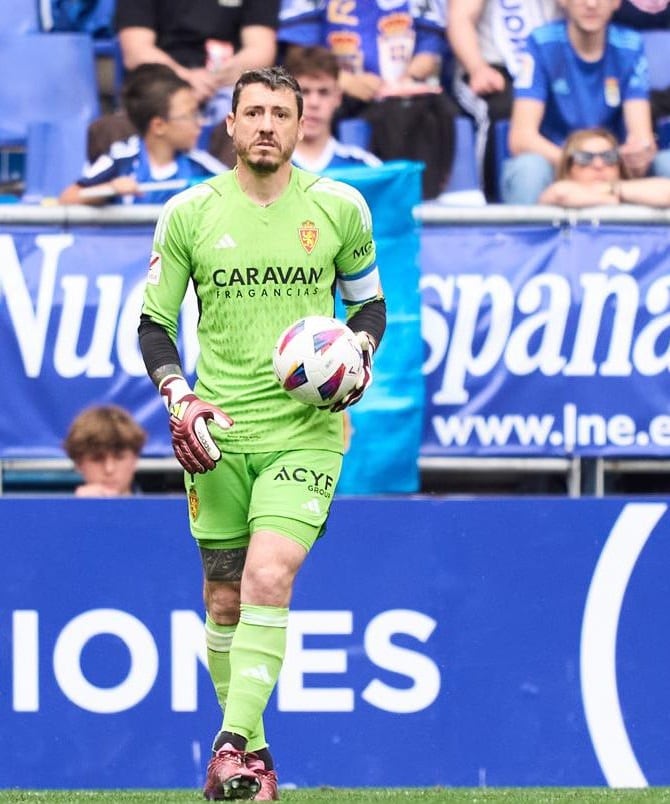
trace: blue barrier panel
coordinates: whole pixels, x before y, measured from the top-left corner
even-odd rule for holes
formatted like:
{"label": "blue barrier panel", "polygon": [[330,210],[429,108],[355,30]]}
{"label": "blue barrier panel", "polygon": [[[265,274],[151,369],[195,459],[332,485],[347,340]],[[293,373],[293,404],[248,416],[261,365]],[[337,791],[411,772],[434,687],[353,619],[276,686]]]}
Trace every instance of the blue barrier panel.
{"label": "blue barrier panel", "polygon": [[[350,449],[344,462],[338,490],[343,494],[414,492],[419,486],[417,459],[421,441],[424,409],[424,381],[422,373],[423,344],[421,338],[421,315],[419,247],[419,230],[411,212],[421,199],[421,164],[399,161],[390,162],[379,168],[342,168],[329,170],[327,175],[353,185],[364,195],[373,213],[373,227],[381,276],[387,304],[387,331],[375,358],[372,385],[361,402],[350,409],[353,432]],[[344,311],[340,310],[339,317],[344,319]]]}
{"label": "blue barrier panel", "polygon": [[[670,530],[667,500],[460,500],[340,498],[335,502],[328,532],[315,548],[299,578],[291,610],[287,657],[278,689],[269,706],[267,726],[282,782],[302,786],[419,785],[477,786],[562,785],[631,787],[669,784],[670,691],[666,670],[670,656],[669,592]],[[209,742],[221,721],[204,663],[199,557],[187,531],[185,500],[171,497],[100,501],[45,498],[0,498],[2,557],[0,574],[0,788],[196,787],[202,783]]]}
{"label": "blue barrier panel", "polygon": [[426,413],[421,452],[427,456],[454,455],[606,456],[666,455],[670,440],[670,417],[667,412],[668,350],[668,273],[667,226],[563,226],[528,225],[432,227],[422,233],[422,326],[426,348]]}

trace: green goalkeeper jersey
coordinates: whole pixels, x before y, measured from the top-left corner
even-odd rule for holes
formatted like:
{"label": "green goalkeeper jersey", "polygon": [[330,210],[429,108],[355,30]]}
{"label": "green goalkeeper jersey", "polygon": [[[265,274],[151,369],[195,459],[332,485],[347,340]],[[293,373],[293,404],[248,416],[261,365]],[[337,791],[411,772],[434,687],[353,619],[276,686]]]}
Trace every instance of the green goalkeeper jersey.
{"label": "green goalkeeper jersey", "polygon": [[289,184],[279,199],[266,207],[259,206],[240,189],[235,169],[182,192],[166,203],[157,222],[142,312],[165,329],[176,342],[179,312],[190,280],[194,284],[199,306],[196,395],[224,409],[236,422],[229,431],[213,430],[223,449],[242,453],[314,448],[343,451],[342,416],[293,401],[280,386],[272,371],[272,351],[278,335],[294,321],[308,315],[334,316],[334,296],[338,288],[349,317],[364,304],[382,297],[369,208],[360,193],[351,186],[292,167]]}

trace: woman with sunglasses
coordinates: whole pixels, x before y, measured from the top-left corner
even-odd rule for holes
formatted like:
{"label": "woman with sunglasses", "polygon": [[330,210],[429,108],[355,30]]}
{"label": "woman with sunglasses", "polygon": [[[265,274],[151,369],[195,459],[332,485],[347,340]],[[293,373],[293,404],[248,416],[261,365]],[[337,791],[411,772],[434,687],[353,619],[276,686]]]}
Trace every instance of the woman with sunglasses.
{"label": "woman with sunglasses", "polygon": [[631,179],[627,166],[621,158],[616,138],[610,131],[600,128],[577,130],[570,135],[564,144],[557,168],[557,180],[542,192],[538,203],[567,207],[581,207],[623,204],[637,204],[659,207],[670,206],[670,178],[660,177]]}

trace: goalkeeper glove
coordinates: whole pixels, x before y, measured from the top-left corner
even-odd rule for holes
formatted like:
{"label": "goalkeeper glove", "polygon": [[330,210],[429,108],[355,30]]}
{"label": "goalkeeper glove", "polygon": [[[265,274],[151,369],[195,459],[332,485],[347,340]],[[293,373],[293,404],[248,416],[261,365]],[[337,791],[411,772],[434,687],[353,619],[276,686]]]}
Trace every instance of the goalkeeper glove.
{"label": "goalkeeper glove", "polygon": [[372,357],[374,353],[375,345],[371,336],[363,331],[355,333],[362,352],[363,358],[362,366],[355,387],[338,402],[333,405],[330,409],[334,412],[339,412],[359,402],[365,391],[372,383]]}
{"label": "goalkeeper glove", "polygon": [[219,408],[202,400],[194,394],[183,376],[169,375],[162,380],[159,386],[159,391],[165,402],[169,413],[169,424],[174,452],[179,462],[186,471],[192,474],[205,472],[214,468],[221,455],[220,450],[210,433],[207,422],[212,421],[224,430],[233,426],[233,420]]}

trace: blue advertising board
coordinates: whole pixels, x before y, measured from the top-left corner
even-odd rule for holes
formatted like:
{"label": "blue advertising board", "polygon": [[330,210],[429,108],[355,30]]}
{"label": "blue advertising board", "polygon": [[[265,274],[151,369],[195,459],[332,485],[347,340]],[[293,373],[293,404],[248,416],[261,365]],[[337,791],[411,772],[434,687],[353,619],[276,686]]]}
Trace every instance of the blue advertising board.
{"label": "blue advertising board", "polygon": [[[670,579],[670,518],[667,500],[613,499],[472,500],[360,498],[337,498],[326,536],[317,543],[298,579],[291,610],[286,661],[267,713],[267,730],[282,782],[301,786],[591,786],[638,787],[670,784],[670,691],[666,670],[670,657]],[[18,497],[0,499],[0,724],[0,788],[198,787],[202,782],[211,738],[220,725],[220,714],[205,667],[199,556],[187,531],[186,500],[176,497],[100,501]]]}
{"label": "blue advertising board", "polygon": [[426,411],[421,451],[423,455],[567,455],[600,456],[666,455],[670,440],[670,416],[667,409],[670,330],[670,265],[666,226],[607,225],[603,226],[430,226],[422,232],[422,330],[425,343]]}
{"label": "blue advertising board", "polygon": [[[410,214],[419,186],[418,173],[401,163],[374,170],[351,170],[348,180],[361,188],[373,207],[381,270],[389,311],[389,329],[375,359],[374,382],[364,400],[351,410],[355,433],[340,485],[347,494],[411,492],[418,489],[418,456],[583,456],[664,457],[670,445],[670,414],[667,409],[670,356],[670,268],[666,226],[622,224],[560,226],[533,224],[424,226],[419,236]],[[0,458],[62,457],[61,442],[70,420],[85,403],[111,401],[130,407],[149,432],[146,456],[171,455],[163,408],[144,371],[136,331],[151,236],[151,227],[65,227],[24,225],[0,235],[0,364],[14,382],[0,422]],[[183,308],[181,351],[187,372],[193,372],[198,349],[194,333],[198,310],[192,295]]]}

